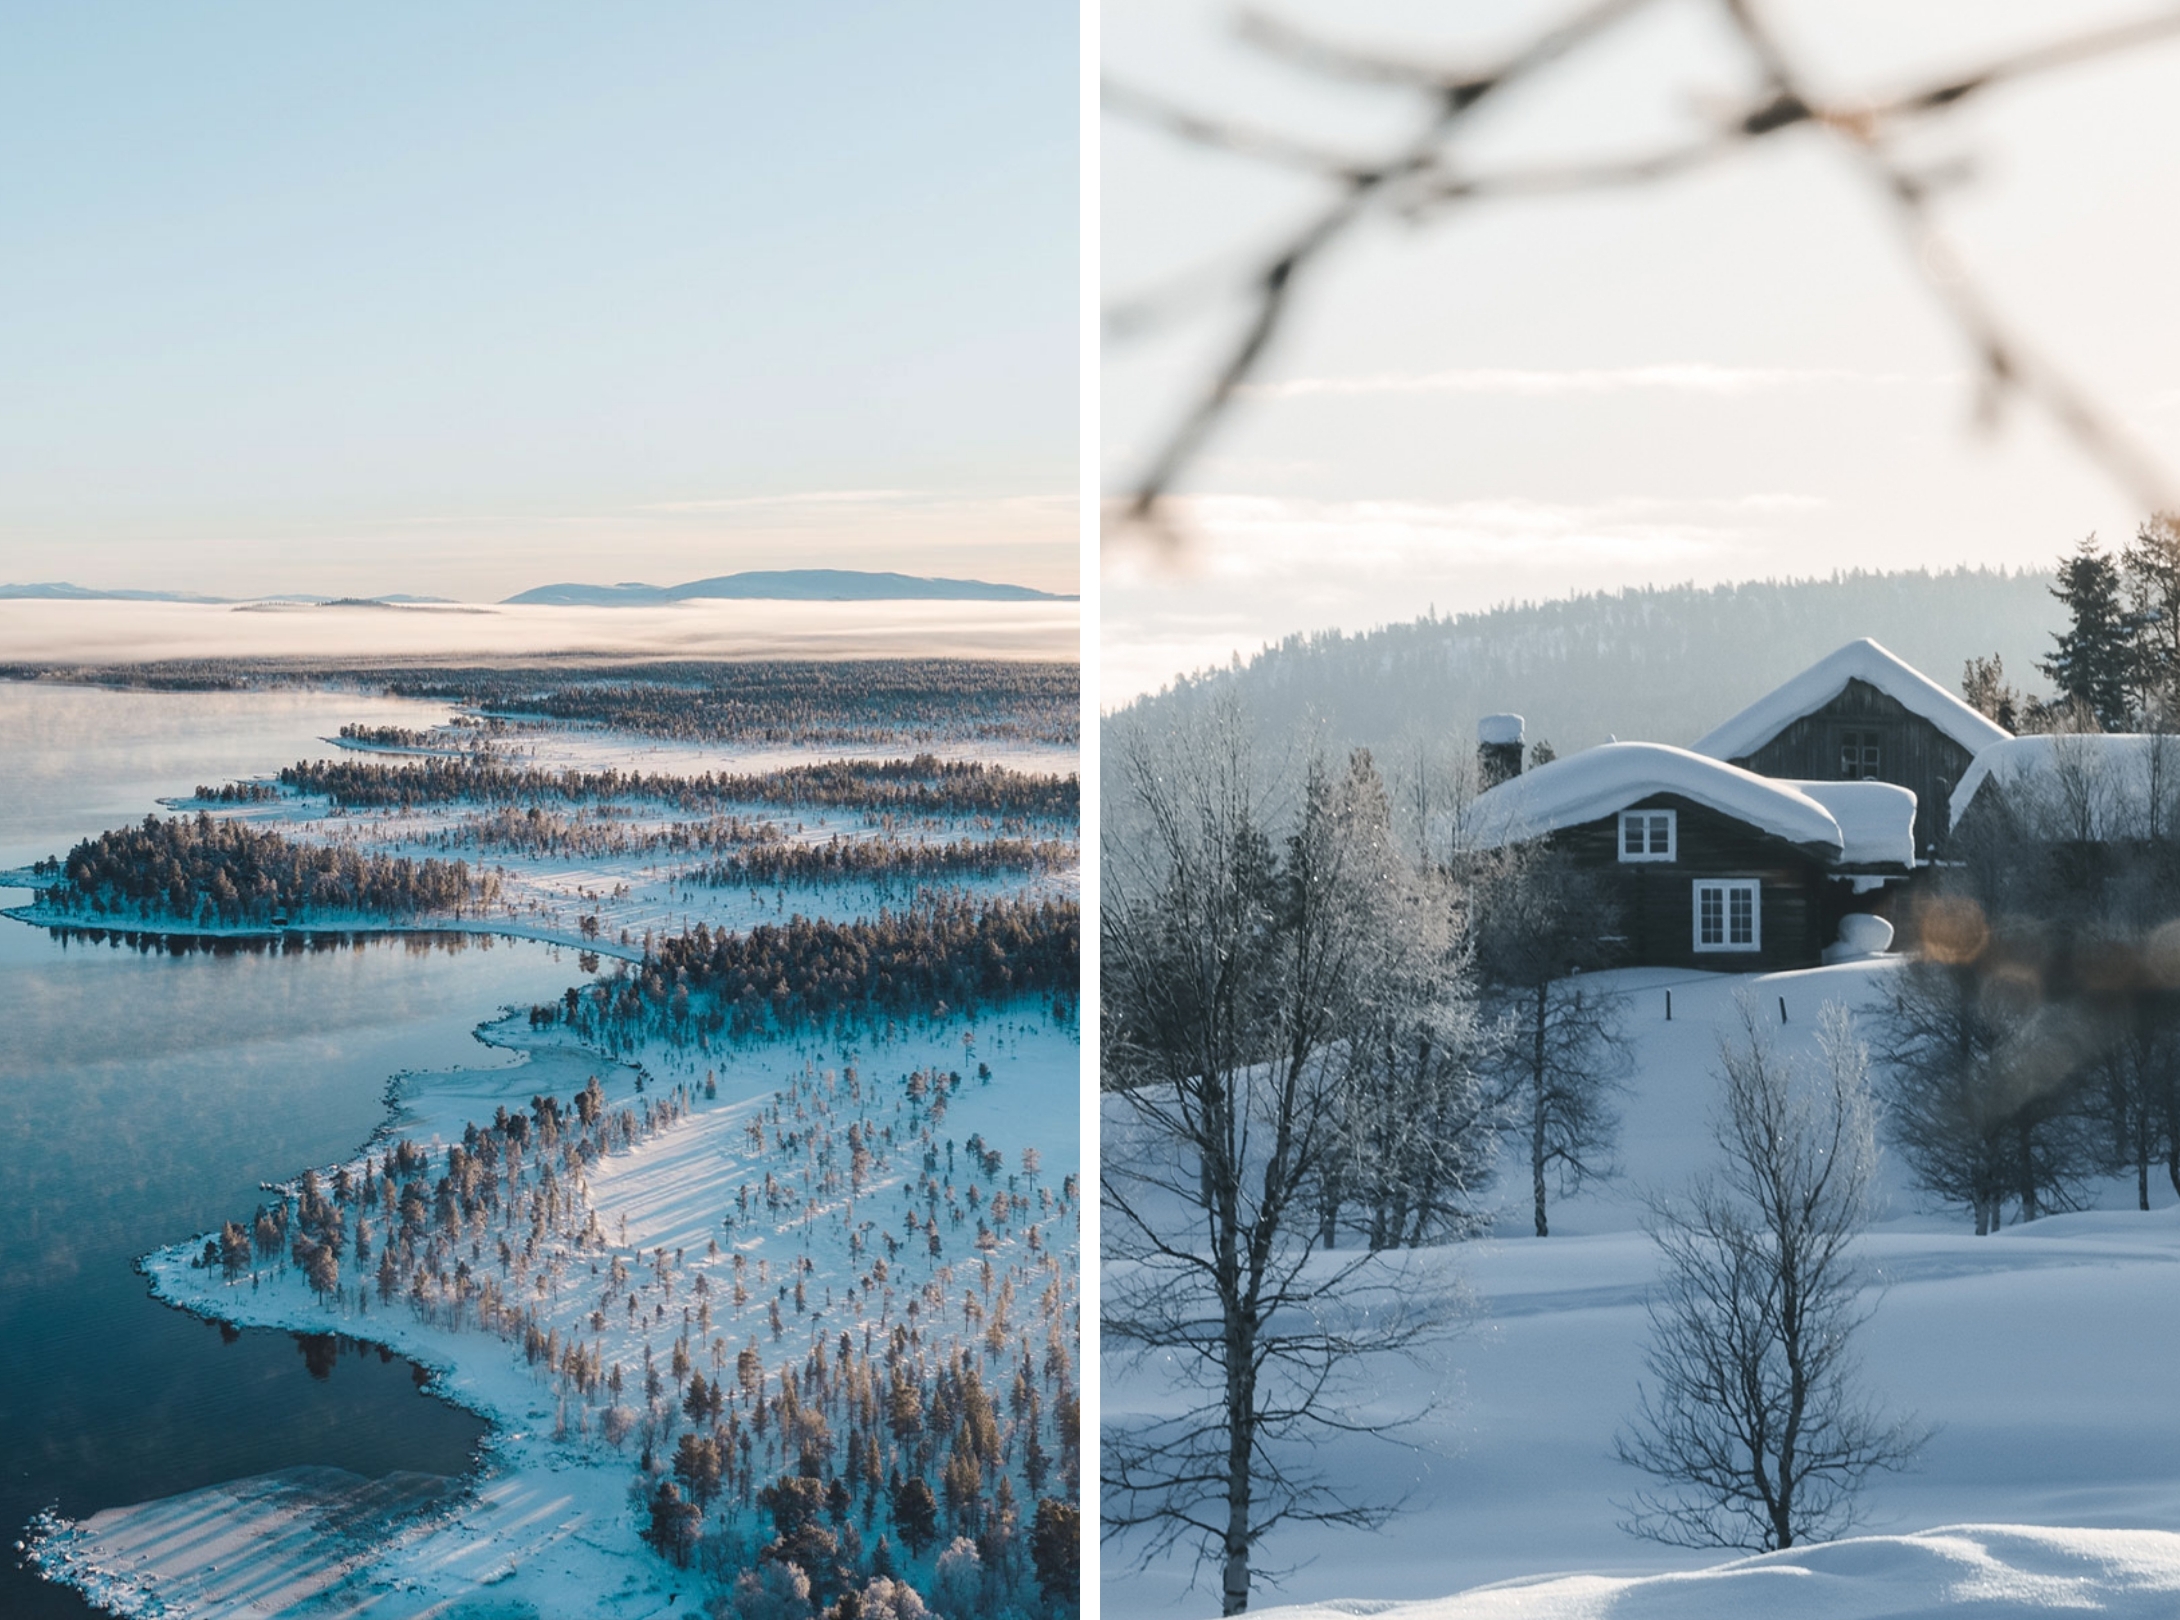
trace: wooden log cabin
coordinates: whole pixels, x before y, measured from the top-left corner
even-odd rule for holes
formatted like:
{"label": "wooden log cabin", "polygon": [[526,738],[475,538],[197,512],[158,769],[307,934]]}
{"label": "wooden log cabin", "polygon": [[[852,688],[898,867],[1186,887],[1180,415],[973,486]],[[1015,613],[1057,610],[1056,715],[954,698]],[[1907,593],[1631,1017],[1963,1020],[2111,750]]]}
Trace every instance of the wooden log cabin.
{"label": "wooden log cabin", "polygon": [[[1834,949],[1845,914],[1868,909],[1861,897],[1913,871],[1916,801],[1904,787],[1876,782],[1786,782],[1666,744],[1609,743],[1508,778],[1479,796],[1461,819],[1462,839],[1475,850],[1539,840],[1578,863],[1608,874],[1618,913],[1610,936],[1620,963],[1732,972],[1767,971],[1816,966]],[[1495,716],[1485,722],[1487,748],[1515,717]]]}
{"label": "wooden log cabin", "polygon": [[2009,739],[2011,734],[1870,639],[1848,643],[1695,742],[1693,751],[1765,777],[1795,781],[1890,783],[1913,792],[1918,805],[1913,841],[1917,858],[1926,862],[1939,851],[1949,831],[1949,803],[1980,750]]}

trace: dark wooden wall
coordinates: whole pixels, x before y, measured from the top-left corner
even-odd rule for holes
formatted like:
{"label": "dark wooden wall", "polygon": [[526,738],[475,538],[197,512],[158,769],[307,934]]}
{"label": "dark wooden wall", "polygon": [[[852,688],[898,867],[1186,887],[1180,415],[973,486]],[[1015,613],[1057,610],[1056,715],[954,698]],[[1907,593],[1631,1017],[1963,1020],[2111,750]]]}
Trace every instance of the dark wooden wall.
{"label": "dark wooden wall", "polygon": [[1851,679],[1841,694],[1823,708],[1790,724],[1757,750],[1730,763],[1771,778],[1823,781],[1842,780],[1840,753],[1844,732],[1879,733],[1881,753],[1876,779],[1908,788],[1917,795],[1915,840],[1918,857],[1928,859],[1945,840],[1948,800],[1973,760],[1970,751],[1922,717],[1867,682]]}
{"label": "dark wooden wall", "polygon": [[[1677,795],[1659,794],[1628,808],[1676,810],[1678,859],[1668,862],[1623,862],[1618,859],[1618,814],[1555,833],[1551,842],[1580,863],[1608,873],[1622,914],[1616,931],[1624,937],[1626,963],[1726,972],[1768,971],[1817,966],[1835,928],[1825,864],[1812,852]],[[1761,883],[1759,952],[1697,952],[1694,947],[1694,880],[1699,877],[1757,878]]]}

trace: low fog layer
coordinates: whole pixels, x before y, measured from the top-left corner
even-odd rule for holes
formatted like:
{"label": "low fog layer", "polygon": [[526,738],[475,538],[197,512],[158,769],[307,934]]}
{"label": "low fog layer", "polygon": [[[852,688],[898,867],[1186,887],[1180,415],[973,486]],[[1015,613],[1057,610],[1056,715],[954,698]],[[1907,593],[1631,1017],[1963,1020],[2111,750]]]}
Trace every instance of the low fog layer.
{"label": "low fog layer", "polygon": [[714,658],[970,657],[1073,660],[1079,653],[1078,611],[1075,602],[872,602],[692,601],[654,608],[553,607],[230,606],[170,603],[34,601],[0,601],[0,662],[127,662],[216,656],[286,658],[525,656],[553,653]]}

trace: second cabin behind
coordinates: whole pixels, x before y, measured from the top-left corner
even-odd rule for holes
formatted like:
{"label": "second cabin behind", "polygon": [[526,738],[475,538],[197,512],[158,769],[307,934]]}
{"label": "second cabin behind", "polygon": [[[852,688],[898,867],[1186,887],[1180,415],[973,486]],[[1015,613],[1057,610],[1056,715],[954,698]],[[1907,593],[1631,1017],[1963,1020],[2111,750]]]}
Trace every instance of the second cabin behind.
{"label": "second cabin behind", "polygon": [[[1869,946],[1867,926],[1847,930],[1856,939],[1840,944],[1842,919],[1870,911],[1876,891],[1909,875],[1915,864],[1916,795],[1902,787],[1878,781],[1782,781],[1667,744],[1609,743],[1504,778],[1475,800],[1461,819],[1461,841],[1472,850],[1542,840],[1575,862],[1608,873],[1620,914],[1607,933],[1624,963],[1738,972],[1801,968]],[[1507,735],[1520,736],[1514,716],[1494,716],[1484,726],[1487,779],[1506,769]]]}
{"label": "second cabin behind", "polygon": [[2011,734],[1872,640],[1860,639],[1841,647],[1696,741],[1693,751],[1760,775],[1795,783],[1872,781],[1909,789],[1919,805],[1914,837],[1916,856],[1930,860],[1949,834],[1947,806],[1982,749],[2010,740]]}

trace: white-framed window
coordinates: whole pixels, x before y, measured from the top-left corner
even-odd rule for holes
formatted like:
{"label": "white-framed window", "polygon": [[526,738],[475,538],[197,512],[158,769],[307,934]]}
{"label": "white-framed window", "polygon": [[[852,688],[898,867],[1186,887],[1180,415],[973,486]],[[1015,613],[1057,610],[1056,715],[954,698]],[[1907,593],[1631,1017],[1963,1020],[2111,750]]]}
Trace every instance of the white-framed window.
{"label": "white-framed window", "polygon": [[1694,949],[1698,952],[1752,952],[1761,949],[1760,881],[1751,879],[1697,879],[1693,885],[1694,905]]}
{"label": "white-framed window", "polygon": [[1622,862],[1671,861],[1677,859],[1677,813],[1671,810],[1622,811],[1619,818],[1619,858]]}

